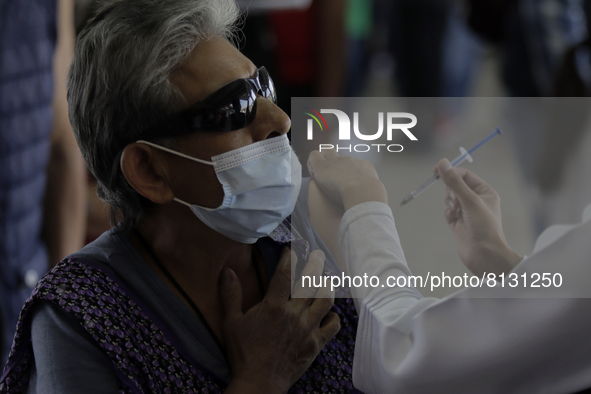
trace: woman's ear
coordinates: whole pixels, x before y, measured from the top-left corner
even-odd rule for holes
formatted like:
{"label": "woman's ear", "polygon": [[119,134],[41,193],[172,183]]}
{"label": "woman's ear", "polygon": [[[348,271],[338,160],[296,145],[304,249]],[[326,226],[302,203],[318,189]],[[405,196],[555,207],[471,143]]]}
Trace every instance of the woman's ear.
{"label": "woman's ear", "polygon": [[144,144],[137,143],[133,143],[126,146],[121,159],[121,169],[127,181],[140,195],[157,204],[162,204],[170,202],[174,199],[174,194],[169,186],[167,167],[161,156],[150,147]]}

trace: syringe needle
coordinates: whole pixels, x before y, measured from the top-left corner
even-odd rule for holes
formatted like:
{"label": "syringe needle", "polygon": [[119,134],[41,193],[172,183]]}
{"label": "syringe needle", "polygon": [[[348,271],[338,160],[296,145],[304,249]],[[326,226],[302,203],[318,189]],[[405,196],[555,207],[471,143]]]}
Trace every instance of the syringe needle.
{"label": "syringe needle", "polygon": [[410,194],[406,196],[398,206],[402,206],[408,203],[414,199],[415,197],[411,194]]}
{"label": "syringe needle", "polygon": [[407,195],[399,205],[400,206],[404,205],[415,199],[417,196],[421,194],[437,181],[440,177],[439,173],[435,174],[416,189]]}

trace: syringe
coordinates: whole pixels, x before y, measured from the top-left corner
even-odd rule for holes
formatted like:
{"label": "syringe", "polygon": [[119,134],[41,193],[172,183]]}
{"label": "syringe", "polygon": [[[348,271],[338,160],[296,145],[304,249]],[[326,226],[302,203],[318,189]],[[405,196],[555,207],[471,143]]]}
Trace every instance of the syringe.
{"label": "syringe", "polygon": [[[478,143],[473,147],[467,151],[462,146],[460,149],[461,154],[452,161],[451,164],[454,168],[466,160],[472,163],[473,159],[470,155],[493,137],[498,134],[502,134],[502,130],[498,127],[496,127],[495,131]],[[406,205],[408,203],[413,200],[427,189],[437,181],[440,177],[439,172],[430,178],[413,191],[406,196],[399,205],[400,206]]]}

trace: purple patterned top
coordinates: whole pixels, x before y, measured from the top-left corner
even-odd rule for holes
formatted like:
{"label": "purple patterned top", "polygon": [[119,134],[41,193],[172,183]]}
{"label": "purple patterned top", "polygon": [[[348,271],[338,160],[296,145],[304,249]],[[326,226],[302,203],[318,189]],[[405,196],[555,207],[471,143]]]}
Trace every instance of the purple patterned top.
{"label": "purple patterned top", "polygon": [[[22,310],[8,363],[0,380],[0,393],[24,393],[27,389],[33,357],[30,339],[30,311],[35,303],[40,300],[50,301],[76,318],[80,324],[91,336],[103,352],[107,354],[121,382],[121,393],[221,393],[227,385],[192,358],[158,320],[126,286],[116,277],[111,277],[92,261],[71,258],[63,261],[41,280]],[[334,311],[341,317],[341,330],[323,349],[311,366],[288,392],[292,393],[347,393],[358,392],[352,385],[352,373],[353,353],[358,318],[352,300],[348,298],[335,299]],[[272,238],[280,244],[293,237],[283,232],[281,236],[276,232]],[[300,251],[303,257],[308,254],[305,241],[298,241]]]}

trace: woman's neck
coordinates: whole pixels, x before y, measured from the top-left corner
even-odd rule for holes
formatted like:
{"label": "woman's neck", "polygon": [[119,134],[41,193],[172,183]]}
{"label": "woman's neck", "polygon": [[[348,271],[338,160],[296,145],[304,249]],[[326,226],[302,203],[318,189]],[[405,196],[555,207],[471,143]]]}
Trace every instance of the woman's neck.
{"label": "woman's neck", "polygon": [[250,260],[252,245],[236,242],[213,230],[198,219],[187,207],[173,202],[160,207],[149,214],[137,228],[152,248],[153,252],[159,257],[170,271],[199,280],[202,276],[209,277],[211,273],[217,278],[223,267],[227,267],[239,272],[250,264]]}
{"label": "woman's neck", "polygon": [[[252,258],[253,245],[240,243],[223,236],[202,223],[188,208],[179,204],[173,203],[160,206],[143,220],[137,229],[155,255],[188,295],[198,304],[217,303],[219,293],[218,282],[221,271],[225,266],[235,271],[242,285],[246,309],[260,300],[259,286]],[[159,268],[144,246],[132,235],[133,242],[156,273],[175,291],[174,287]]]}

